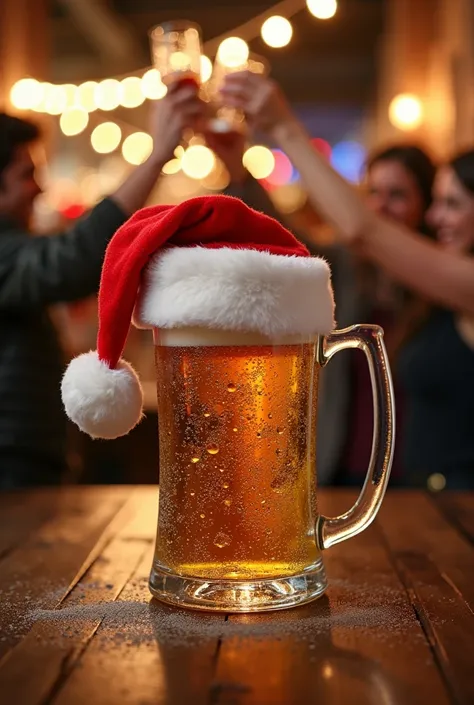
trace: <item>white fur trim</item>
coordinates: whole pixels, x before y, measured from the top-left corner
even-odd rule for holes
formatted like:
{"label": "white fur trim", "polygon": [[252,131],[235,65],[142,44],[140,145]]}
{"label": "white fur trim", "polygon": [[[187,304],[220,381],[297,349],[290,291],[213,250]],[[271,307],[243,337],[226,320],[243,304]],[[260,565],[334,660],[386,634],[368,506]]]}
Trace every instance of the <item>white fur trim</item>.
{"label": "white fur trim", "polygon": [[61,388],[63,402],[67,415],[80,429],[94,438],[113,439],[127,434],[141,420],[143,404],[143,392],[135,371],[126,361],[120,360],[116,369],[112,369],[104,362],[99,359],[96,351],[90,351],[79,356],[71,361],[63,377]]}
{"label": "white fur trim", "polygon": [[159,253],[152,258],[144,273],[134,319],[140,327],[172,328],[188,326],[201,326],[224,330],[259,332],[267,336],[302,334],[328,334],[334,327],[334,306],[329,267],[323,259],[311,257],[282,256],[254,250],[225,248],[215,249],[194,247],[190,248],[171,248]]}

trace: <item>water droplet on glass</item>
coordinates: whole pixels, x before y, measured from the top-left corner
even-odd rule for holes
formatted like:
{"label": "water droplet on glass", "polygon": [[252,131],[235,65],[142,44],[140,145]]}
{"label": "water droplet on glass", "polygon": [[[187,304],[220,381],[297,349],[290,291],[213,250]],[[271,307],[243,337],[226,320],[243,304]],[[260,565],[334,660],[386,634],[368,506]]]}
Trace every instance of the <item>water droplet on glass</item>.
{"label": "water droplet on glass", "polygon": [[262,436],[261,432],[257,432],[257,438],[261,438]]}
{"label": "water droplet on glass", "polygon": [[269,419],[272,419],[273,418],[273,414],[271,413],[269,413],[268,416]]}
{"label": "water droplet on glass", "polygon": [[229,484],[228,482],[224,482],[223,484],[223,488],[225,488],[225,489],[229,488]]}
{"label": "water droplet on glass", "polygon": [[223,473],[224,472],[224,468],[219,468],[219,472]]}
{"label": "water droplet on glass", "polygon": [[215,444],[210,444],[206,449],[208,453],[212,455],[216,455],[219,451],[219,447]]}
{"label": "water droplet on glass", "polygon": [[225,506],[230,507],[232,503],[232,500],[230,499],[225,499],[224,502]]}
{"label": "water droplet on glass", "polygon": [[230,392],[235,392],[236,390],[237,389],[235,384],[233,383],[229,383],[227,389]]}
{"label": "water droplet on glass", "polygon": [[281,455],[281,451],[280,449],[276,449],[275,452],[277,456]]}
{"label": "water droplet on glass", "polygon": [[204,412],[203,416],[204,414],[204,418],[205,416],[206,418],[210,417],[210,412]]}
{"label": "water droplet on glass", "polygon": [[284,429],[281,427],[277,427],[276,430],[279,435],[282,435],[284,433]]}
{"label": "water droplet on glass", "polygon": [[205,514],[203,513],[201,513],[200,516],[200,518],[204,519],[205,518]]}
{"label": "water droplet on glass", "polygon": [[266,502],[266,500],[262,500],[261,503],[263,506]]}
{"label": "water droplet on glass", "polygon": [[239,429],[235,427],[231,430],[233,430],[233,432],[237,432],[238,430]]}
{"label": "water droplet on glass", "polygon": [[198,463],[200,459],[198,456],[194,456],[191,458],[191,462],[194,463]]}
{"label": "water droplet on glass", "polygon": [[195,492],[190,492],[190,496],[195,496]]}
{"label": "water droplet on glass", "polygon": [[214,541],[214,545],[215,545],[220,548],[227,546],[231,543],[231,538],[226,534],[222,532],[218,532],[215,537]]}

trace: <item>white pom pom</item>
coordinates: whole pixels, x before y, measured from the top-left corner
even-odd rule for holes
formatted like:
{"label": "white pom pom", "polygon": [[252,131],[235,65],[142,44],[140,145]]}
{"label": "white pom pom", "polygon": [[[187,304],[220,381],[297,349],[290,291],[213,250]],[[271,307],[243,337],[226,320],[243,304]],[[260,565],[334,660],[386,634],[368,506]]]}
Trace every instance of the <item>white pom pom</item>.
{"label": "white pom pom", "polygon": [[137,374],[127,362],[120,360],[116,368],[112,369],[105,363],[99,359],[96,351],[90,351],[72,360],[65,373],[61,385],[62,399],[67,415],[80,429],[94,438],[113,439],[127,434],[142,419],[143,393]]}

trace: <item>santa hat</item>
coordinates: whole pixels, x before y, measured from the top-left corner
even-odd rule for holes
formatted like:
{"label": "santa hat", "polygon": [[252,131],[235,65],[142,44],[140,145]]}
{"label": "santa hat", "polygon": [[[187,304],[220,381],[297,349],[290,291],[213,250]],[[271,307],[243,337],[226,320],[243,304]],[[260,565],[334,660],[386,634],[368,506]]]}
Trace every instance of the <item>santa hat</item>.
{"label": "santa hat", "polygon": [[206,196],[191,199],[176,206],[154,206],[140,210],[118,230],[108,245],[103,266],[99,295],[99,327],[96,350],[83,354],[71,361],[62,380],[62,398],[68,417],[93,438],[115,438],[128,433],[142,418],[143,393],[134,369],[121,357],[133,316],[135,324],[141,327],[164,329],[195,326],[232,331],[257,332],[273,341],[277,337],[326,334],[332,330],[334,310],[329,268],[324,260],[311,257],[305,247],[277,221],[248,207],[240,200],[225,196]]}

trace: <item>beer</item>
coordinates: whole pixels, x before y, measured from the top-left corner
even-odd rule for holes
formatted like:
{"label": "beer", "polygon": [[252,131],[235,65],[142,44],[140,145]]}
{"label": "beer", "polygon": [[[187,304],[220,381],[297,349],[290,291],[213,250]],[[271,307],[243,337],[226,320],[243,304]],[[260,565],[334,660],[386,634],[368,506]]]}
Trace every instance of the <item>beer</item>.
{"label": "beer", "polygon": [[160,500],[155,565],[162,572],[197,578],[241,580],[286,577],[310,571],[319,558],[315,535],[316,508],[315,453],[316,412],[319,368],[315,362],[315,343],[277,345],[155,345],[160,443]]}

